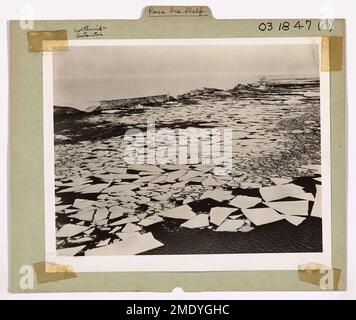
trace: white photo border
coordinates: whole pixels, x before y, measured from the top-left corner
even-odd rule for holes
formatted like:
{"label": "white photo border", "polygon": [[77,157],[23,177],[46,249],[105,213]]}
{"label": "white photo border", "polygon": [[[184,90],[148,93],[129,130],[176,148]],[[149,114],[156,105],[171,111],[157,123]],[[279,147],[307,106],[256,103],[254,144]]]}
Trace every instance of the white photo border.
{"label": "white photo border", "polygon": [[[47,262],[71,266],[74,272],[125,272],[200,271],[232,271],[275,270],[298,270],[300,266],[313,262],[331,267],[331,200],[330,141],[330,72],[320,72],[321,163],[322,167],[322,204],[323,208],[322,225],[322,239],[323,251],[319,253],[274,253],[220,254],[168,255],[136,255],[114,256],[83,256],[73,257],[56,255],[55,202],[54,146],[53,91],[53,52],[43,52],[43,122],[44,166],[45,223],[45,254]],[[283,37],[279,38],[244,38],[192,39],[172,39],[98,40],[68,40],[69,51],[71,46],[109,46],[180,45],[216,45],[287,44],[317,44],[319,48],[319,62],[321,53],[321,37]]]}

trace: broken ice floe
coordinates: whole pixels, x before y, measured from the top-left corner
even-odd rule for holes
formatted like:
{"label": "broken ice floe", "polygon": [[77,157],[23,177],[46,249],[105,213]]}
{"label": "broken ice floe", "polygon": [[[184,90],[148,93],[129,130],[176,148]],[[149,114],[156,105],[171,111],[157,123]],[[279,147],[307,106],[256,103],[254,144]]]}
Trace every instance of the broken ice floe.
{"label": "broken ice floe", "polygon": [[286,184],[292,182],[292,179],[280,178],[270,178],[272,182],[276,185],[281,185]]}
{"label": "broken ice floe", "polygon": [[203,199],[210,198],[215,200],[218,201],[230,200],[230,199],[234,198],[234,197],[231,192],[232,191],[218,190],[214,190],[212,191],[208,191],[204,192],[200,199]]}
{"label": "broken ice floe", "polygon": [[293,184],[283,184],[285,185],[280,185],[268,187],[261,187],[259,191],[262,197],[265,201],[272,201],[280,199],[287,197],[292,197],[297,194],[303,194],[304,192],[303,188],[300,186]]}
{"label": "broken ice floe", "polygon": [[270,202],[264,203],[269,207],[274,209],[279,212],[287,215],[291,215],[308,216],[308,214],[309,202],[307,201],[302,200],[300,201],[280,201]]}
{"label": "broken ice floe", "polygon": [[209,226],[209,219],[207,214],[200,214],[192,218],[186,222],[180,225],[182,227],[193,229],[198,228],[203,228]]}
{"label": "broken ice floe", "polygon": [[300,225],[306,218],[297,216],[285,216],[285,219],[292,224],[296,226]]}
{"label": "broken ice floe", "polygon": [[219,226],[216,230],[216,231],[223,232],[221,231],[234,232],[236,231],[244,225],[244,220],[227,220]]}
{"label": "broken ice floe", "polygon": [[85,252],[85,256],[99,256],[122,255],[133,255],[141,253],[163,246],[163,243],[157,240],[153,237],[152,233],[145,233],[145,234],[134,236],[106,246],[105,247],[90,249]]}
{"label": "broken ice floe", "polygon": [[258,226],[278,221],[284,219],[283,215],[280,214],[274,210],[270,208],[266,207],[266,208],[245,209],[242,209],[243,214],[254,224]]}
{"label": "broken ice floe", "polygon": [[128,217],[117,221],[112,223],[111,222],[111,226],[116,226],[125,224],[134,222],[138,222],[140,220],[135,216],[131,216],[133,217]]}
{"label": "broken ice floe", "polygon": [[83,231],[88,229],[88,227],[76,225],[77,224],[66,224],[57,232],[56,237],[58,238],[71,237],[78,234],[83,232]]}
{"label": "broken ice floe", "polygon": [[262,199],[257,197],[253,197],[241,195],[238,196],[230,201],[230,204],[233,206],[243,209],[249,208],[253,207],[259,203],[262,202]]}
{"label": "broken ice floe", "polygon": [[[278,181],[274,179],[275,186],[255,188],[224,189],[219,186],[210,186],[212,190],[206,190],[194,184],[190,185],[185,182],[176,182],[179,178],[187,174],[187,170],[180,169],[169,171],[165,180],[169,177],[169,184],[185,188],[189,187],[190,191],[185,197],[180,194],[178,198],[175,189],[167,189],[164,185],[146,186],[139,186],[126,183],[114,185],[116,191],[109,194],[105,201],[102,197],[95,200],[80,198],[80,191],[72,204],[59,203],[56,207],[57,214],[67,215],[71,223],[64,224],[57,230],[57,238],[61,240],[62,248],[57,251],[62,255],[77,255],[87,251],[91,254],[105,254],[104,248],[109,247],[107,252],[127,252],[124,250],[140,251],[132,242],[147,234],[148,230],[159,223],[164,225],[167,219],[187,220],[179,225],[183,229],[204,229],[217,232],[235,232],[248,233],[263,225],[274,223],[283,220],[298,228],[309,216],[321,217],[320,205],[321,185],[315,184],[315,191],[311,188],[307,189],[288,180]],[[110,187],[106,184],[104,190],[102,184],[96,191],[103,189],[98,193],[104,196]],[[119,242],[131,239],[127,249]],[[195,177],[190,177],[188,181],[194,182],[204,170]],[[151,168],[153,176],[157,177],[158,169]],[[143,211],[137,211],[142,205],[147,207]],[[199,179],[201,186],[207,178]],[[132,173],[141,167],[132,167]],[[153,244],[159,244],[150,238]],[[174,203],[182,204],[174,207]],[[142,171],[136,171],[141,176]],[[165,245],[161,241],[159,246]],[[107,234],[105,238],[103,231]]]}
{"label": "broken ice floe", "polygon": [[212,208],[210,212],[210,222],[215,225],[217,226],[221,226],[220,225],[229,215],[237,210],[236,208],[216,207],[214,208]]}
{"label": "broken ice floe", "polygon": [[186,205],[183,205],[178,207],[170,209],[166,211],[161,212],[157,213],[161,216],[168,218],[183,219],[188,220],[192,218],[196,215],[192,210],[190,206]]}
{"label": "broken ice floe", "polygon": [[150,216],[150,217],[142,219],[138,224],[145,227],[164,221],[162,218],[158,216],[154,217],[155,216]]}
{"label": "broken ice floe", "polygon": [[316,195],[315,202],[314,202],[311,214],[311,216],[322,218],[322,190],[321,186],[317,185],[316,188]]}
{"label": "broken ice floe", "polygon": [[82,209],[93,206],[96,204],[96,201],[94,201],[86,199],[80,198],[76,198],[72,206],[75,208]]}
{"label": "broken ice floe", "polygon": [[128,239],[133,237],[137,237],[141,235],[140,234],[138,231],[133,231],[135,232],[120,232],[116,233],[116,236],[122,240]]}
{"label": "broken ice floe", "polygon": [[91,207],[84,209],[75,214],[69,216],[70,218],[74,218],[79,220],[88,221],[92,221],[94,216],[95,210],[94,208],[89,208]]}
{"label": "broken ice floe", "polygon": [[122,233],[130,233],[140,231],[142,230],[140,226],[135,225],[132,223],[128,223],[128,225],[127,223],[123,229],[122,228]]}

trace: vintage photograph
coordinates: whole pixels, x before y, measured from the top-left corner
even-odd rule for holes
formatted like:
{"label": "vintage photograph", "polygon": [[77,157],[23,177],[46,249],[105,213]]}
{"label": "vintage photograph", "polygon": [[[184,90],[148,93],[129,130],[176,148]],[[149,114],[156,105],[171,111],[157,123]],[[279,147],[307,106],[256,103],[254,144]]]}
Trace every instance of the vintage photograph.
{"label": "vintage photograph", "polygon": [[56,255],[76,257],[139,255],[183,255],[317,253],[323,252],[323,211],[321,205],[321,193],[324,182],[322,175],[321,120],[319,46],[314,43],[283,44],[265,41],[261,44],[253,41],[249,44],[206,43],[152,44],[86,45],[70,46],[67,51],[51,53],[53,71],[53,134],[54,194],[53,215],[55,230]]}

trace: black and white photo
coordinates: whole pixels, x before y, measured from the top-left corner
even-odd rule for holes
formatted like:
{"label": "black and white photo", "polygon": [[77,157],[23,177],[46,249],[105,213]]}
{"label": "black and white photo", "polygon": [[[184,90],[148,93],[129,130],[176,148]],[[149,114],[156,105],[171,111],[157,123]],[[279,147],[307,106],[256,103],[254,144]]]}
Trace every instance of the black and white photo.
{"label": "black and white photo", "polygon": [[[48,170],[46,196],[51,200],[46,215],[47,254],[61,261],[76,261],[86,270],[116,270],[126,264],[127,270],[147,270],[156,270],[220,270],[291,268],[317,259],[328,262],[330,248],[328,194],[328,146],[322,143],[328,135],[328,88],[320,72],[320,43],[315,39],[230,39],[183,40],[142,40],[111,43],[107,41],[74,41],[67,51],[44,54],[45,94],[45,115],[51,123],[46,128]],[[85,260],[97,266],[85,266]]]}

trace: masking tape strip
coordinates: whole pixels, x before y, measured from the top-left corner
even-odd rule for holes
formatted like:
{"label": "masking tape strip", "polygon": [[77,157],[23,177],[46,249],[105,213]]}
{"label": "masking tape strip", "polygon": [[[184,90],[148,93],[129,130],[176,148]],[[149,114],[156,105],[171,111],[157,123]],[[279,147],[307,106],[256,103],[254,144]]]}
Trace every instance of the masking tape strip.
{"label": "masking tape strip", "polygon": [[147,17],[151,18],[158,17],[192,17],[209,18],[213,18],[212,13],[210,8],[206,6],[148,6],[144,8],[144,12],[143,17]]}
{"label": "masking tape strip", "polygon": [[41,263],[36,263],[34,264],[34,268],[36,275],[38,285],[39,284],[53,282],[67,279],[74,278],[76,277],[76,273],[74,273],[72,267],[70,266],[56,264],[52,263],[44,262],[39,262]]}
{"label": "masking tape strip", "polygon": [[310,263],[305,265],[299,266],[298,275],[299,280],[305,282],[319,286],[322,290],[338,290],[338,285],[340,280],[341,274],[341,270],[336,268],[332,268],[316,263]]}
{"label": "masking tape strip", "polygon": [[55,30],[53,31],[31,31],[27,32],[28,46],[28,52],[34,52],[55,51],[63,51],[68,50],[67,30]]}
{"label": "masking tape strip", "polygon": [[322,37],[321,60],[321,71],[341,71],[343,66],[343,37],[335,36],[326,36]]}

